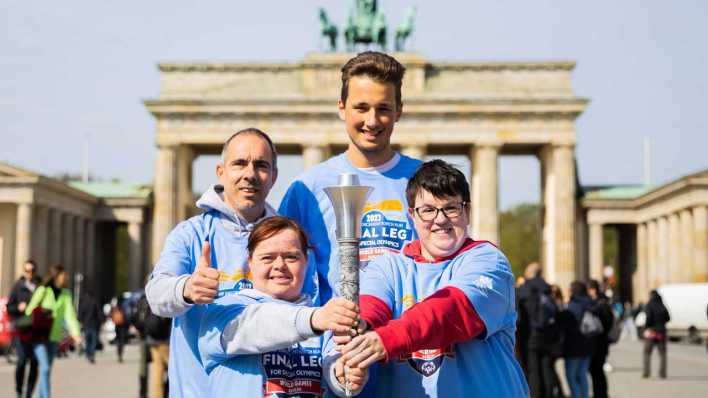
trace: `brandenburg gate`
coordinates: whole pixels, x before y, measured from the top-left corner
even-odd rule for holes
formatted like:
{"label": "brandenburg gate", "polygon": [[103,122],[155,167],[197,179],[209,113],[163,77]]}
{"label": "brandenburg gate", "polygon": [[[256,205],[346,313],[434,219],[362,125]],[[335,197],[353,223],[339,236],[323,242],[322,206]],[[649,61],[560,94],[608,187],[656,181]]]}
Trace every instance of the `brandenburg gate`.
{"label": "brandenburg gate", "polygon": [[[586,274],[586,263],[576,246],[581,239],[576,233],[579,212],[576,198],[575,121],[589,102],[575,95],[571,81],[574,62],[432,62],[414,53],[396,53],[395,57],[407,67],[403,88],[403,115],[397,125],[391,140],[403,153],[420,159],[427,155],[464,154],[471,160],[472,232],[474,238],[499,242],[498,161],[499,155],[536,155],[541,165],[542,248],[541,257],[547,279],[566,287],[575,278]],[[161,85],[159,97],[144,102],[156,121],[156,144],[158,148],[155,172],[152,260],[156,261],[168,232],[180,221],[191,215],[194,199],[192,191],[192,163],[198,155],[219,153],[223,142],[235,131],[252,126],[266,131],[273,139],[280,154],[302,154],[306,168],[344,150],[348,142],[342,122],[338,118],[336,104],[340,88],[340,68],[353,54],[317,53],[308,55],[299,63],[160,63]]]}

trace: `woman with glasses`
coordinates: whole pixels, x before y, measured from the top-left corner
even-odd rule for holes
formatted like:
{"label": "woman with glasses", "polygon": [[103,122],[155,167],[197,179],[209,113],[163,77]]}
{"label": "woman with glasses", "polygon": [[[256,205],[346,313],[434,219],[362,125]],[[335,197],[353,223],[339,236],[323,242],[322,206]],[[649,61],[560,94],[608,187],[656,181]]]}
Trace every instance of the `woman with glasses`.
{"label": "woman with glasses", "polygon": [[[374,396],[399,397],[461,397],[474,396],[519,397],[528,396],[528,387],[513,352],[516,315],[514,293],[514,278],[506,257],[492,243],[472,240],[468,235],[470,194],[468,185],[461,172],[442,160],[434,160],[423,164],[409,181],[406,192],[410,216],[419,239],[405,246],[401,254],[389,253],[374,260],[361,270],[361,318],[367,322],[368,331],[357,337],[337,336],[334,341],[341,345],[337,352],[331,344],[326,350],[325,364],[338,360],[352,368],[367,368],[378,361],[384,361],[375,380]],[[337,381],[342,382],[343,370],[334,366]]]}

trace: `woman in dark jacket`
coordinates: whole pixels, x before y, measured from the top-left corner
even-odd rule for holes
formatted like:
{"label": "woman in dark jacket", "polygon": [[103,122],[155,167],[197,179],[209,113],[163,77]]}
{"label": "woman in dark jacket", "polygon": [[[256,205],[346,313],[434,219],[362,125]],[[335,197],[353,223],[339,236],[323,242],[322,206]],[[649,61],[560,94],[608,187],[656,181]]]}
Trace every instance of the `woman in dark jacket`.
{"label": "woman in dark jacket", "polygon": [[666,324],[670,319],[669,313],[663,302],[661,297],[655,289],[650,292],[650,298],[644,310],[646,315],[646,321],[644,335],[645,339],[643,357],[643,377],[647,379],[650,375],[651,356],[654,346],[658,348],[660,363],[659,377],[666,378],[667,367],[666,344]]}
{"label": "woman in dark jacket", "polygon": [[579,281],[571,282],[571,296],[566,308],[559,315],[559,320],[564,337],[563,350],[566,378],[573,398],[588,398],[589,390],[587,376],[591,357],[594,351],[594,339],[581,333],[581,322],[586,312],[597,313],[596,305],[587,294],[587,288],[585,284]]}

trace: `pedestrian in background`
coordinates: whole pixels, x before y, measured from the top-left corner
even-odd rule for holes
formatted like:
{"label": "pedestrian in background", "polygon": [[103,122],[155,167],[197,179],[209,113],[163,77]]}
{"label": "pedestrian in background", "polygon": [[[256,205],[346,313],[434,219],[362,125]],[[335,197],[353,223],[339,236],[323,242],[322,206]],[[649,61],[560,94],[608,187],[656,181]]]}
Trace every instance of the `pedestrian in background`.
{"label": "pedestrian in background", "polygon": [[151,363],[149,377],[150,391],[149,398],[162,398],[166,397],[166,387],[169,356],[169,342],[172,323],[172,319],[157,316],[151,311],[149,306],[145,306],[147,312],[144,322],[144,326],[146,341],[150,350]]}
{"label": "pedestrian in background", "polygon": [[[31,318],[30,323],[23,328],[18,327],[17,323],[15,324],[17,332],[13,339],[17,355],[17,360],[15,372],[15,390],[18,398],[22,397],[25,375],[25,369],[29,363],[29,372],[25,389],[27,398],[31,398],[37,379],[37,361],[33,352],[33,348],[31,330]],[[35,274],[36,268],[36,263],[32,260],[27,260],[23,266],[23,275],[17,281],[13,287],[7,304],[8,314],[12,317],[15,322],[24,315],[25,311],[34,291],[41,282],[40,278]]]}
{"label": "pedestrian in background", "polygon": [[666,378],[667,372],[666,337],[666,324],[671,319],[668,311],[664,304],[660,295],[656,290],[651,290],[649,301],[646,305],[644,311],[646,315],[646,320],[644,334],[645,338],[643,356],[643,378],[650,378],[651,356],[654,347],[657,347],[659,353],[660,361],[659,378]]}
{"label": "pedestrian in background", "polygon": [[589,296],[594,302],[599,312],[599,317],[602,323],[603,328],[603,332],[594,339],[595,349],[590,361],[589,370],[592,379],[593,389],[593,396],[596,398],[606,398],[608,395],[608,390],[607,379],[604,370],[604,365],[608,356],[610,343],[609,334],[615,321],[614,313],[607,297],[602,291],[599,282],[593,279],[588,282],[588,292]]}
{"label": "pedestrian in background", "polygon": [[91,363],[95,363],[95,353],[97,345],[100,328],[103,322],[103,313],[98,303],[89,289],[85,289],[79,302],[78,319],[80,321],[85,341],[85,351],[87,360]]}
{"label": "pedestrian in background", "polygon": [[594,338],[580,330],[587,312],[596,316],[597,310],[594,303],[587,293],[587,288],[585,284],[579,281],[572,281],[570,288],[571,295],[566,308],[559,315],[559,320],[563,334],[563,355],[565,362],[566,378],[573,398],[588,398],[589,392],[587,377],[591,358],[594,352]]}
{"label": "pedestrian in background", "polygon": [[25,311],[26,315],[33,317],[34,353],[37,359],[39,367],[39,398],[47,398],[51,396],[51,385],[50,378],[52,365],[58,344],[64,336],[64,327],[67,327],[70,335],[77,345],[81,342],[80,326],[74,309],[71,291],[64,288],[66,276],[63,266],[58,265],[50,268],[50,272],[44,284],[36,289]]}
{"label": "pedestrian in background", "polygon": [[531,398],[551,398],[555,396],[554,388],[557,377],[553,364],[554,360],[552,352],[553,343],[558,342],[557,329],[555,323],[557,308],[554,301],[550,295],[550,287],[542,277],[542,270],[539,264],[534,262],[528,265],[524,273],[526,281],[519,289],[519,311],[523,320],[521,327],[527,330],[528,341],[524,343],[526,347],[527,377]]}
{"label": "pedestrian in background", "polygon": [[114,299],[111,307],[110,314],[111,319],[115,327],[115,343],[117,351],[118,360],[119,364],[123,362],[124,347],[126,342],[128,330],[128,324],[123,306],[123,297],[115,298]]}

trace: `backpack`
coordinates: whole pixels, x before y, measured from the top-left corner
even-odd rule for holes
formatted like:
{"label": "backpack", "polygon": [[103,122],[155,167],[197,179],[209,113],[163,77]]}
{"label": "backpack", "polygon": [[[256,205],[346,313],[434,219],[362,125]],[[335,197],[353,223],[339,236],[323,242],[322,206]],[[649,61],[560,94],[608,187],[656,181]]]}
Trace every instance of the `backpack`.
{"label": "backpack", "polygon": [[172,319],[160,317],[150,312],[145,319],[145,334],[149,337],[155,340],[161,341],[165,341],[169,339],[171,331],[171,327]]}
{"label": "backpack", "polygon": [[607,336],[608,342],[611,344],[615,344],[620,340],[622,329],[622,320],[618,318],[613,318],[613,322]]}
{"label": "backpack", "polygon": [[539,331],[545,331],[554,326],[556,322],[556,318],[558,311],[558,309],[554,301],[549,294],[543,293],[538,293],[535,299],[536,301],[534,311],[530,315],[530,323],[532,328]]}
{"label": "backpack", "polygon": [[125,324],[125,316],[122,310],[117,306],[113,306],[110,312],[110,316],[113,323],[117,326],[121,326]]}
{"label": "backpack", "polygon": [[598,336],[602,334],[604,330],[602,323],[599,317],[595,314],[587,310],[583,314],[579,327],[581,334],[585,337],[589,338]]}

